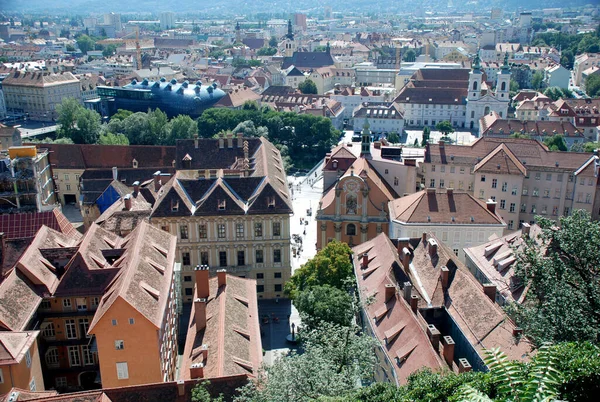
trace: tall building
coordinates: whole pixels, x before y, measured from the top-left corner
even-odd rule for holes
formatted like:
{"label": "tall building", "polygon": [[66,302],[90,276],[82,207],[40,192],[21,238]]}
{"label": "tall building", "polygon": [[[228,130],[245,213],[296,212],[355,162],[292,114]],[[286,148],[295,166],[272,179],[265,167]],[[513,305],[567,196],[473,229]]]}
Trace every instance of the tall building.
{"label": "tall building", "polygon": [[160,26],[161,30],[166,30],[171,29],[175,27],[175,14],[172,12],[161,12],[159,16],[160,22]]}
{"label": "tall building", "polygon": [[10,113],[27,113],[32,120],[45,121],[55,121],[58,116],[57,111],[57,106],[66,98],[73,98],[81,102],[81,90],[80,81],[70,72],[55,74],[44,72],[23,72],[15,71],[8,75],[2,82],[2,87],[5,99],[7,111]]}
{"label": "tall building", "polygon": [[154,204],[150,219],[152,224],[178,236],[178,260],[182,265],[182,287],[184,302],[193,302],[193,267],[200,265],[210,265],[213,275],[217,269],[226,269],[230,274],[257,280],[257,298],[283,298],[283,285],[291,275],[290,246],[290,216],[293,210],[281,154],[270,142],[263,138],[243,138],[241,133],[236,138],[230,133],[217,139],[178,140],[177,145],[176,176],[160,188],[161,195]]}
{"label": "tall building", "polygon": [[294,16],[294,25],[300,27],[303,32],[307,30],[307,18],[306,14],[299,13],[295,13]]}

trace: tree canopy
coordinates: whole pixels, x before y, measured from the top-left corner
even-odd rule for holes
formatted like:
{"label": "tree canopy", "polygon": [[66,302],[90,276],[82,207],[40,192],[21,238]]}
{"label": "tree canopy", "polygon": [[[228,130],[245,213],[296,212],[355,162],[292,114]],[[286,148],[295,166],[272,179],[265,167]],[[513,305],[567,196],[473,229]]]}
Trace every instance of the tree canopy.
{"label": "tree canopy", "polygon": [[436,130],[440,131],[441,132],[443,136],[447,136],[449,134],[454,132],[455,131],[452,125],[449,121],[440,121],[440,122],[436,124]]}
{"label": "tree canopy", "polygon": [[95,48],[95,42],[90,36],[83,34],[76,39],[77,44],[79,48],[83,54],[87,54],[88,51],[96,49]]}
{"label": "tree canopy", "polygon": [[507,310],[517,324],[524,329],[524,333],[538,345],[545,341],[559,342],[589,340],[597,343],[600,332],[600,237],[600,222],[592,221],[589,212],[582,210],[574,210],[571,216],[560,218],[560,230],[556,230],[556,222],[542,217],[535,217],[542,230],[539,239],[528,239],[523,249],[516,254],[515,272],[518,278],[529,286],[527,297],[523,304],[512,303]]}
{"label": "tree canopy", "polygon": [[588,76],[585,81],[585,88],[587,95],[594,98],[596,97],[600,97],[600,74],[591,74],[593,75]]}
{"label": "tree canopy", "polygon": [[354,276],[351,258],[351,248],[345,243],[334,240],[329,243],[312,258],[299,268],[295,272],[290,279],[285,285],[285,291],[293,300],[297,297],[299,292],[303,291],[312,287],[320,285],[328,285],[343,290],[348,289],[348,281],[352,280]]}
{"label": "tree canopy", "polygon": [[75,98],[65,98],[57,108],[57,112],[58,116],[57,121],[58,125],[57,134],[57,138],[68,138],[77,144],[93,144],[97,142],[101,129],[101,117],[97,112],[84,108]]}
{"label": "tree canopy", "polygon": [[565,141],[564,136],[560,134],[556,134],[556,135],[549,137],[544,140],[544,143],[550,150],[555,151],[566,151],[568,150],[567,145]]}
{"label": "tree canopy", "polygon": [[304,94],[317,94],[318,92],[316,85],[312,80],[308,79],[307,79],[298,85],[298,89]]}
{"label": "tree canopy", "polygon": [[396,132],[392,132],[388,134],[387,139],[390,143],[399,143],[400,141],[400,137],[398,133]]}
{"label": "tree canopy", "polygon": [[343,326],[349,326],[352,322],[354,314],[353,305],[353,299],[348,292],[328,285],[318,285],[299,292],[293,303],[300,313],[302,321],[302,325],[308,328],[313,328],[318,327],[321,322],[328,322]]}

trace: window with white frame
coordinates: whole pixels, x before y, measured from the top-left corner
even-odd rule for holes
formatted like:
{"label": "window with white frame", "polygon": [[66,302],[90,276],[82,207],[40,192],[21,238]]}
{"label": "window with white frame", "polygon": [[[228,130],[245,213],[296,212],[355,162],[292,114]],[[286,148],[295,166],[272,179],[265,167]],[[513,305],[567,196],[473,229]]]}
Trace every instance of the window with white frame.
{"label": "window with white frame", "polygon": [[124,350],[124,341],[122,340],[115,340],[114,342],[116,351],[117,350]]}
{"label": "window with white frame", "polygon": [[128,379],[128,367],[127,362],[120,362],[116,363],[117,374],[117,378],[120,379]]}
{"label": "window with white frame", "polygon": [[83,364],[86,365],[94,365],[94,359],[93,354],[90,350],[88,345],[82,345],[81,348],[82,348]]}
{"label": "window with white frame", "polygon": [[55,384],[56,388],[68,387],[67,386],[67,381],[66,377],[55,377]]}
{"label": "window with white frame", "polygon": [[69,339],[76,339],[77,335],[76,324],[74,319],[68,319],[66,320],[65,321],[65,327],[66,337]]}
{"label": "window with white frame", "polygon": [[87,337],[85,338],[89,338],[92,336],[87,334],[89,327],[89,319],[87,318],[82,318],[84,319],[79,319],[79,326],[81,335]]}
{"label": "window with white frame", "polygon": [[42,333],[42,337],[47,339],[56,337],[55,336],[55,332],[54,323],[52,322],[46,322],[41,325]]}
{"label": "window with white frame", "polygon": [[80,311],[87,311],[87,303],[85,298],[76,298],[76,302],[77,310]]}
{"label": "window with white frame", "polygon": [[71,300],[69,298],[65,298],[64,300],[63,298],[63,310],[71,310],[72,308]]}
{"label": "window with white frame", "polygon": [[29,369],[31,366],[31,354],[29,350],[27,350],[25,355],[26,361],[26,365]]}
{"label": "window with white frame", "polygon": [[91,307],[92,309],[96,309],[98,307],[100,300],[100,298],[98,297],[92,297],[91,300]]}
{"label": "window with white frame", "polygon": [[49,347],[45,355],[45,359],[46,363],[49,367],[55,367],[59,365],[59,358],[58,349],[55,347]]}
{"label": "window with white frame", "polygon": [[79,346],[68,346],[68,351],[69,363],[71,367],[76,366],[80,366],[81,362],[79,350]]}
{"label": "window with white frame", "polygon": [[29,387],[30,391],[35,392],[36,390],[36,385],[35,378],[32,378],[29,384]]}

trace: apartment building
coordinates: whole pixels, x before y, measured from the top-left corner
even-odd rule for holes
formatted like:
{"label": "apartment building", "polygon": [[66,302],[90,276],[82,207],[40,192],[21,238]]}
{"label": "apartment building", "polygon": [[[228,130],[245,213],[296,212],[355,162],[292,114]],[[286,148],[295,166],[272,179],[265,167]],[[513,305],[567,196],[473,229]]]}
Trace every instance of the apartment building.
{"label": "apartment building", "polygon": [[374,105],[364,104],[356,108],[353,114],[354,131],[356,132],[361,130],[364,125],[367,124],[371,131],[375,133],[385,134],[395,132],[401,134],[403,133],[404,125],[404,117],[397,104],[395,102],[390,104],[384,104]]}
{"label": "apartment building", "polygon": [[27,113],[30,119],[41,121],[55,121],[58,116],[56,108],[66,98],[73,98],[82,103],[81,87],[80,82],[71,72],[56,74],[44,72],[24,72],[16,71],[10,73],[2,82],[2,86],[4,93],[7,109],[12,113]]}
{"label": "apartment building", "polygon": [[588,210],[596,220],[600,213],[595,206],[598,197],[597,182],[597,172],[598,156],[590,153],[582,153],[551,151],[538,140],[530,139],[484,137],[467,146],[448,145],[441,143],[426,146],[424,163],[420,167],[419,175],[422,184],[434,188],[452,188],[466,191],[480,200],[494,200],[497,204],[497,213],[507,225],[507,230],[516,230],[522,222],[534,223],[534,217],[539,214],[555,220],[562,216],[568,216],[575,208]]}
{"label": "apartment building", "polygon": [[243,138],[241,134],[234,138],[231,133],[217,139],[181,140],[177,142],[177,174],[161,188],[162,195],[154,204],[150,218],[153,225],[178,236],[177,259],[182,264],[181,281],[184,302],[193,302],[193,267],[200,265],[210,265],[213,275],[217,269],[227,269],[230,274],[257,280],[258,298],[283,298],[283,286],[291,274],[291,264],[290,215],[293,210],[280,151],[264,138]]}
{"label": "apartment building", "polygon": [[2,196],[0,200],[0,211],[7,213],[24,212],[41,212],[53,210],[57,203],[48,150],[43,148],[38,149],[34,146],[12,146],[6,151],[0,151],[0,179],[0,192]]}

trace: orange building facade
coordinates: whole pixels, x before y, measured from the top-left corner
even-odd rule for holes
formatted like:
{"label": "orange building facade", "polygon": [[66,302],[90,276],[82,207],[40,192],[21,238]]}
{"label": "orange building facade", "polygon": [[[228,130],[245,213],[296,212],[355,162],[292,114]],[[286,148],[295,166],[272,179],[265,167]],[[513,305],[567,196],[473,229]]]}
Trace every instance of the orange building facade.
{"label": "orange building facade", "polygon": [[0,332],[0,395],[9,393],[13,387],[33,391],[44,391],[44,384],[38,349],[37,338],[40,331],[34,331],[12,332]]}

